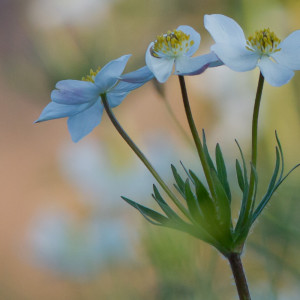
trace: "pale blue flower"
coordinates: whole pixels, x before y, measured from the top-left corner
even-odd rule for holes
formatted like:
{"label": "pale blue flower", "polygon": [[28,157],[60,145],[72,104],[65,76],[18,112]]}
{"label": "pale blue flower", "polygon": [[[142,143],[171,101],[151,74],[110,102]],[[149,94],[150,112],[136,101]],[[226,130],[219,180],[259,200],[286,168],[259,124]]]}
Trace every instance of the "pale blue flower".
{"label": "pale blue flower", "polygon": [[[133,83],[127,82],[119,82],[122,73],[126,65],[130,55],[125,55],[108,63],[98,72],[91,71],[91,74],[80,80],[65,80],[59,81],[56,85],[56,89],[51,92],[51,101],[45,108],[36,122],[40,122],[60,118],[68,117],[68,128],[73,141],[77,142],[92,131],[100,123],[104,109],[101,98],[101,94],[106,94],[110,107],[115,107],[119,105],[128,94],[128,93],[144,84],[147,80],[139,80]],[[134,72],[132,72],[133,76],[137,77]]]}
{"label": "pale blue flower", "polygon": [[105,218],[94,215],[84,219],[76,218],[71,211],[67,211],[57,207],[47,207],[37,213],[31,223],[26,237],[28,242],[28,247],[32,256],[33,262],[65,275],[71,276],[77,279],[83,279],[96,274],[101,271],[113,262],[119,264],[134,259],[134,246],[135,236],[127,222],[121,218]]}
{"label": "pale blue flower", "polygon": [[174,74],[179,75],[196,75],[202,73],[209,67],[214,67],[222,64],[215,54],[211,53],[193,58],[191,56],[196,52],[199,47],[201,38],[199,33],[189,26],[183,25],[174,30],[162,35],[158,36],[155,42],[151,42],[146,52],[146,56],[145,57],[147,66],[154,75],[158,81],[162,83],[166,81],[172,73],[175,64],[175,70]]}
{"label": "pale blue flower", "polygon": [[254,36],[250,36],[247,40],[241,27],[232,19],[223,15],[205,15],[204,20],[205,28],[209,31],[216,43],[211,48],[223,63],[233,70],[241,72],[251,70],[258,66],[262,74],[268,83],[274,86],[280,86],[287,83],[294,76],[294,70],[300,70],[300,29],[294,32],[281,42],[270,29],[265,29],[256,32]]}

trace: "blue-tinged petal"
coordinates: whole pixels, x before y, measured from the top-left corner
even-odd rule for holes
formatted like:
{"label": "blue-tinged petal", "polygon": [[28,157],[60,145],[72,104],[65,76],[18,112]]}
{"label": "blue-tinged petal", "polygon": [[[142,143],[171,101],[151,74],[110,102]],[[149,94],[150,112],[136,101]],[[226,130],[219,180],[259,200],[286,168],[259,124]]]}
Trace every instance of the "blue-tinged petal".
{"label": "blue-tinged petal", "polygon": [[123,56],[110,62],[103,67],[98,73],[95,77],[95,83],[99,89],[100,93],[104,93],[108,90],[113,86],[114,86],[123,72],[127,63],[127,62],[131,55],[125,55]]}
{"label": "blue-tinged petal", "polygon": [[139,82],[135,83],[129,82],[120,81],[117,85],[113,87],[114,88],[110,90],[109,93],[120,93],[127,92],[127,93],[133,90],[138,88],[147,82]]}
{"label": "blue-tinged petal", "polygon": [[204,15],[204,25],[214,39],[216,43],[223,43],[234,44],[242,46],[246,46],[246,41],[244,33],[241,27],[232,19],[226,16],[219,14],[215,14],[211,15]]}
{"label": "blue-tinged petal", "polygon": [[183,32],[188,35],[190,35],[190,41],[193,40],[194,42],[194,43],[190,48],[188,52],[186,54],[187,56],[191,56],[198,50],[200,43],[201,39],[200,34],[191,27],[186,25],[182,25],[178,27],[177,30],[179,30]]}
{"label": "blue-tinged petal", "polygon": [[101,102],[100,97],[94,104],[85,110],[77,114],[70,117],[67,122],[68,124],[68,128],[71,135],[72,141],[77,142],[92,131],[100,122],[102,117],[103,111],[103,106]]}
{"label": "blue-tinged petal", "polygon": [[130,92],[124,92],[120,93],[108,93],[107,96],[108,102],[110,107],[113,108],[121,104],[121,103],[128,94]]}
{"label": "blue-tinged petal", "polygon": [[91,82],[75,80],[61,80],[56,85],[56,89],[52,91],[51,96],[52,101],[62,104],[72,105],[76,104],[80,104],[92,101],[99,96],[99,91],[97,87]]}
{"label": "blue-tinged petal", "polygon": [[294,73],[292,70],[283,66],[282,65],[272,61],[270,58],[266,57],[262,57],[262,59],[258,62],[258,66],[260,69],[262,74],[267,82],[273,86],[281,86],[289,82],[292,77],[293,77]]}
{"label": "blue-tinged petal", "polygon": [[144,83],[154,78],[154,76],[153,74],[147,66],[145,66],[137,70],[120,76],[120,80],[128,82],[136,83],[140,83],[138,82]]}
{"label": "blue-tinged petal", "polygon": [[41,114],[39,118],[34,122],[36,123],[46,121],[48,120],[61,118],[68,117],[72,116],[84,110],[90,106],[90,103],[86,103],[78,105],[69,105],[59,104],[55,102],[50,102],[44,109]]}
{"label": "blue-tinged petal", "polygon": [[292,33],[291,33],[291,34],[279,44],[278,48],[281,48],[281,50],[271,55],[278,63],[284,66],[293,70],[300,70],[300,29]]}
{"label": "blue-tinged petal", "polygon": [[160,83],[164,83],[169,77],[172,73],[174,62],[174,58],[157,58],[151,55],[151,54],[150,50],[153,45],[153,43],[151,43],[148,48],[146,52],[146,58],[145,56],[147,66],[154,75],[156,78]]}
{"label": "blue-tinged petal", "polygon": [[231,44],[224,43],[217,43],[212,45],[211,49],[219,58],[223,63],[233,70],[241,72],[246,71],[252,70],[256,67],[259,56],[257,53],[246,49],[244,46],[239,46]]}
{"label": "blue-tinged petal", "polygon": [[223,65],[223,64],[216,55],[215,53],[211,52],[211,53],[192,58],[188,57],[181,57],[175,60],[175,74],[180,75],[196,75],[200,74],[205,71],[208,67],[214,67],[218,66]]}

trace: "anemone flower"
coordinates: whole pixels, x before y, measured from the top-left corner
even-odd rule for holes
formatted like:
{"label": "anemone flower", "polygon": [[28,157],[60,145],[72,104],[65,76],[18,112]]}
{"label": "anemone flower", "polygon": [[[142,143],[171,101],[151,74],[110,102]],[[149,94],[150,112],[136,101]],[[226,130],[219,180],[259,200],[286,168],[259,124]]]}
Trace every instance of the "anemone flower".
{"label": "anemone flower", "polygon": [[159,82],[164,83],[172,73],[175,64],[175,75],[196,75],[202,73],[209,67],[213,67],[222,64],[215,54],[211,53],[192,58],[191,56],[198,50],[201,38],[199,33],[192,28],[183,24],[173,31],[169,31],[165,34],[158,36],[155,42],[151,42],[146,52],[146,64]]}
{"label": "anemone flower", "polygon": [[115,107],[119,105],[131,90],[138,88],[146,82],[149,78],[139,80],[139,82],[130,83],[128,82],[120,82],[120,77],[126,65],[128,60],[131,55],[125,55],[110,62],[100,69],[95,72],[91,70],[89,75],[79,80],[65,80],[59,81],[56,85],[56,89],[51,92],[51,101],[42,112],[36,123],[49,120],[68,117],[68,128],[73,141],[77,142],[92,131],[101,121],[104,108],[102,102],[101,95],[106,94],[110,107]]}
{"label": "anemone flower", "polygon": [[255,34],[246,39],[242,28],[232,19],[223,15],[214,14],[216,15],[205,15],[204,20],[205,27],[209,32],[215,41],[214,45],[210,49],[218,56],[220,60],[232,70],[241,72],[251,70],[258,66],[266,81],[273,86],[280,86],[287,83],[294,76],[294,70],[300,70],[300,30],[295,31],[282,41],[268,28],[255,32]]}

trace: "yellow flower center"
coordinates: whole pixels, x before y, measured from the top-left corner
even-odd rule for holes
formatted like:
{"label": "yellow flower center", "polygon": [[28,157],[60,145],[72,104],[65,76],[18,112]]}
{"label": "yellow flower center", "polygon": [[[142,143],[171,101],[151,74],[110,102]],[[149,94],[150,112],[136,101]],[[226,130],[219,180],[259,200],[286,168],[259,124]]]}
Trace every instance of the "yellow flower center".
{"label": "yellow flower center", "polygon": [[93,71],[93,69],[90,69],[90,74],[85,76],[86,77],[82,77],[82,81],[88,81],[94,83],[95,81],[95,77],[101,69],[101,67],[98,67],[96,71]]}
{"label": "yellow flower center", "polygon": [[260,55],[269,55],[273,53],[277,52],[281,50],[282,49],[278,47],[281,41],[275,34],[274,32],[271,32],[269,28],[266,29],[258,31],[255,32],[254,36],[250,36],[247,41],[247,45],[246,48],[251,51],[260,53]]}
{"label": "yellow flower center", "polygon": [[175,57],[180,56],[188,52],[190,48],[190,47],[194,45],[194,41],[190,39],[190,36],[179,30],[176,30],[172,31],[168,31],[167,34],[163,34],[159,36],[157,36],[157,38],[152,48],[150,49],[152,56],[159,58],[164,57]]}

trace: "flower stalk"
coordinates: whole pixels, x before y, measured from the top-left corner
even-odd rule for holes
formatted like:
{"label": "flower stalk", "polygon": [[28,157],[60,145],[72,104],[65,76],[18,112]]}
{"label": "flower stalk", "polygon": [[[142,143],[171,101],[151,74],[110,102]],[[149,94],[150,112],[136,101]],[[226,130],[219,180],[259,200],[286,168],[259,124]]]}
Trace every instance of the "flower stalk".
{"label": "flower stalk", "polygon": [[121,136],[134,152],[137,155],[147,168],[163,189],[166,193],[185,216],[190,220],[190,215],[187,210],[182,204],[168,187],[151,164],[142,152],[128,135],[117,120],[114,115],[108,103],[107,97],[106,94],[101,94],[101,96],[102,102],[111,122],[114,126]]}
{"label": "flower stalk", "polygon": [[[254,169],[256,169],[257,159],[257,153],[258,131],[258,120],[261,100],[264,82],[264,78],[262,74],[263,73],[260,73],[259,78],[255,101],[253,113],[252,124],[252,137],[251,158],[251,162],[254,168]],[[248,220],[248,218],[251,213],[252,206],[253,208],[255,199],[253,199],[253,195],[255,182],[255,175],[253,169],[253,168],[251,168],[250,179],[249,190],[246,207],[245,212],[245,217],[244,219],[246,223]]]}
{"label": "flower stalk", "polygon": [[189,102],[188,97],[187,91],[185,83],[184,76],[178,75],[179,79],[181,90],[184,106],[187,118],[189,125],[195,144],[198,153],[203,169],[209,188],[214,199],[216,197],[213,182],[207,160],[206,160],[202,144],[197,130],[195,124],[192,114]]}

